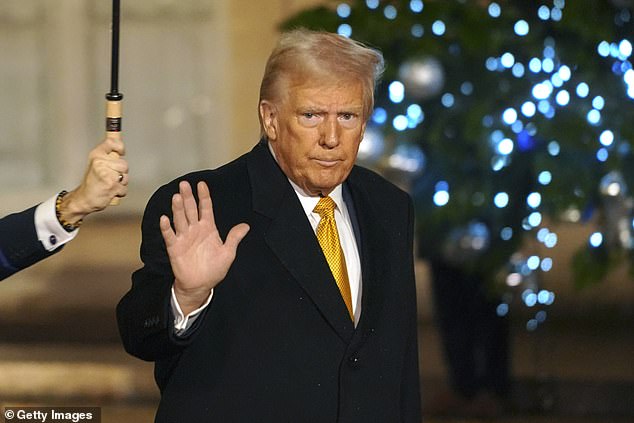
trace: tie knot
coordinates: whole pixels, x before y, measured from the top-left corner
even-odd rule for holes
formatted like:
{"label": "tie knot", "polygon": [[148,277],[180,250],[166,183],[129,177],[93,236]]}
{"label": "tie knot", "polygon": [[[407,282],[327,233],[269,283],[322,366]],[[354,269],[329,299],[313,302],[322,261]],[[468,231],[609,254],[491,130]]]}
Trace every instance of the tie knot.
{"label": "tie knot", "polygon": [[321,198],[315,207],[313,211],[321,216],[322,218],[326,216],[334,216],[334,211],[336,204],[332,198],[328,196]]}

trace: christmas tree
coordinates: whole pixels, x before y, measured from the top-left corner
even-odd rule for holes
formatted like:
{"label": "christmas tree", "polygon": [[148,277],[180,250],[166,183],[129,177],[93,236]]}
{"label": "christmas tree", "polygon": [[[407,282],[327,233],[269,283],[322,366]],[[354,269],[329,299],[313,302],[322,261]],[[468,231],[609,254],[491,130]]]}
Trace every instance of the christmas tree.
{"label": "christmas tree", "polygon": [[491,281],[505,269],[506,282],[510,274],[526,279],[534,272],[550,271],[552,260],[547,256],[517,260],[515,253],[528,238],[550,249],[557,247],[557,233],[549,225],[559,220],[585,222],[594,218],[600,228],[574,258],[575,282],[581,286],[602,280],[614,264],[634,258],[633,204],[628,187],[634,187],[634,156],[631,145],[634,138],[634,71],[632,67],[632,43],[634,35],[632,4],[629,0],[547,0],[535,2],[503,0],[354,0],[329,2],[302,12],[283,23],[282,28],[304,27],[337,32],[382,50],[388,67],[376,92],[375,109],[359,152],[359,163],[377,170],[408,189],[414,197],[419,224],[417,229],[421,255],[427,258],[443,257],[468,271],[475,269]]}

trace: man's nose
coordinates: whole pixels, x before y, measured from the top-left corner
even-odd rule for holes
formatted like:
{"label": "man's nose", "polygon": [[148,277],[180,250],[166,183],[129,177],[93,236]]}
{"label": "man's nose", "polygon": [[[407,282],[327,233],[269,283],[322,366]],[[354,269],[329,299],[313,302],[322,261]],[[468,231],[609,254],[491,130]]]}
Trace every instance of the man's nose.
{"label": "man's nose", "polygon": [[336,116],[331,116],[329,115],[324,121],[321,126],[321,144],[329,148],[335,148],[339,143],[339,132],[340,128]]}

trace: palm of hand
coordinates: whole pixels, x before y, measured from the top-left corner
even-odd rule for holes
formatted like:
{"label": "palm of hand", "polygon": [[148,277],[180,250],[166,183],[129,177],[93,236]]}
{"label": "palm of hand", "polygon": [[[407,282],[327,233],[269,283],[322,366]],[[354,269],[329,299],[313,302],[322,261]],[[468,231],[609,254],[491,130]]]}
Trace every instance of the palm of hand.
{"label": "palm of hand", "polygon": [[248,231],[249,225],[242,223],[232,228],[228,234],[225,243],[221,239],[216,226],[213,213],[213,206],[207,185],[203,182],[198,183],[198,190],[199,204],[197,205],[188,182],[179,183],[179,192],[172,197],[172,205],[174,230],[167,216],[161,216],[160,227],[166,246],[171,266],[175,277],[174,284],[174,289],[179,300],[183,299],[190,305],[195,305],[203,302],[211,290],[223,280],[235,258],[237,247]]}
{"label": "palm of hand", "polygon": [[175,277],[182,285],[182,290],[212,289],[224,278],[235,257],[235,250],[223,242],[215,226],[207,220],[200,220],[190,225],[183,233],[177,233],[174,241],[167,246],[167,250]]}

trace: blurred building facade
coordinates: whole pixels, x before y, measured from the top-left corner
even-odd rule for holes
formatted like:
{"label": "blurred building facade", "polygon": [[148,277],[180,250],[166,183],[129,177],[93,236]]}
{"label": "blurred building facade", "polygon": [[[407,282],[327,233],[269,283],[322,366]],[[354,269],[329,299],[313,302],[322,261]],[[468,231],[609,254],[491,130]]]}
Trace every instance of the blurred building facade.
{"label": "blurred building facade", "polygon": [[[117,211],[140,212],[153,189],[188,170],[219,165],[250,149],[259,136],[257,106],[259,83],[266,59],[277,37],[277,25],[285,16],[317,2],[306,0],[281,0],[262,2],[219,0],[122,0],[119,90],[123,93],[123,134],[132,171],[129,197]],[[109,90],[111,1],[60,0],[45,2],[38,0],[5,0],[0,3],[0,93],[0,177],[4,183],[0,191],[0,215],[40,201],[59,189],[76,183],[83,173],[85,155],[104,135],[105,93]]]}

